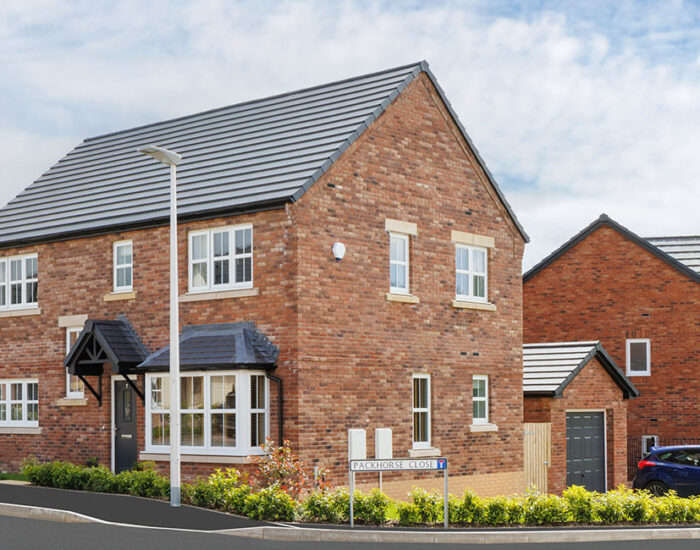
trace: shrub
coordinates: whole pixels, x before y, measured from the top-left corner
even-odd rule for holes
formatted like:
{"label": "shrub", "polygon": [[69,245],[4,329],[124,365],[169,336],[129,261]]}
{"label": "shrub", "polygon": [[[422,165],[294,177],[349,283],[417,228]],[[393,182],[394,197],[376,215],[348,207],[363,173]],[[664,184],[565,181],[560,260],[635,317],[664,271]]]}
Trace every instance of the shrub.
{"label": "shrub", "polygon": [[572,520],[576,522],[589,523],[593,521],[593,498],[596,493],[587,491],[584,487],[574,485],[567,488],[562,495],[568,507]]}
{"label": "shrub", "polygon": [[354,516],[359,522],[376,525],[384,524],[387,520],[387,513],[390,502],[389,498],[377,489],[372,489],[368,495],[359,492],[355,492],[353,508]]}
{"label": "shrub", "polygon": [[288,441],[284,441],[282,446],[276,447],[270,438],[267,438],[262,448],[264,455],[251,455],[250,460],[257,468],[255,479],[257,485],[263,487],[275,485],[281,490],[297,498],[307,489],[307,478],[304,468],[304,464],[291,449]]}
{"label": "shrub", "polygon": [[653,499],[653,505],[654,515],[657,521],[664,523],[683,523],[695,521],[695,506],[689,499],[685,499],[678,497],[675,491],[669,491],[666,495]]}
{"label": "shrub", "polygon": [[82,489],[88,491],[107,493],[111,493],[115,491],[116,482],[115,481],[114,476],[110,470],[103,466],[97,466],[95,467],[85,468],[82,473]]}
{"label": "shrub", "polygon": [[462,499],[451,499],[448,505],[449,519],[451,523],[460,524],[477,524],[482,522],[484,517],[484,501],[477,496],[474,492],[468,489],[465,492]]}
{"label": "shrub", "polygon": [[483,523],[489,525],[502,525],[510,523],[510,518],[509,499],[501,497],[497,497],[485,500]]}
{"label": "shrub", "polygon": [[569,519],[568,507],[565,499],[554,495],[550,495],[528,492],[523,500],[523,519],[525,523],[537,525],[563,523]]}
{"label": "shrub", "polygon": [[444,504],[443,498],[441,494],[435,491],[429,492],[419,488],[415,488],[408,493],[415,508],[417,515],[417,521],[414,523],[427,524],[437,523],[442,517]]}
{"label": "shrub", "polygon": [[238,494],[234,495],[232,491],[244,485],[247,487],[245,480],[237,469],[230,468],[218,469],[205,480],[202,480],[192,486],[191,490],[191,502],[196,506],[241,512],[243,507]]}
{"label": "shrub", "polygon": [[286,521],[294,521],[296,510],[296,504],[290,495],[283,491],[276,485],[272,485],[255,493],[251,492],[245,498],[243,510],[244,514],[251,518],[259,520]]}
{"label": "shrub", "polygon": [[309,495],[302,504],[303,515],[306,520],[333,523],[338,523],[348,520],[349,510],[349,493],[344,489],[340,488],[333,493],[317,491]]}

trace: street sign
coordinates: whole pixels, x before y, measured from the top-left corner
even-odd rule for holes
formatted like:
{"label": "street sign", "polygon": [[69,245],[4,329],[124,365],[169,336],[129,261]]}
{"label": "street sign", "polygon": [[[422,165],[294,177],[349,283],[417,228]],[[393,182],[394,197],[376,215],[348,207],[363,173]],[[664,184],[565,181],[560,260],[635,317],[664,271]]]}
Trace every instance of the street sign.
{"label": "street sign", "polygon": [[375,459],[363,460],[350,460],[350,471],[355,472],[405,471],[428,470],[439,471],[447,469],[447,459],[443,458],[431,459],[395,459],[379,460]]}

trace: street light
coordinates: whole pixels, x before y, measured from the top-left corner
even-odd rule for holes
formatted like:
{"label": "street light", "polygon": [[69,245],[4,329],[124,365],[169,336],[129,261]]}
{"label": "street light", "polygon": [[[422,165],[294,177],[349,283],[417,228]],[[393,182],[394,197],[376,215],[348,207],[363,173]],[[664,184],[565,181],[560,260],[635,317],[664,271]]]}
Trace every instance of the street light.
{"label": "street light", "polygon": [[179,507],[181,503],[180,495],[181,491],[180,474],[180,427],[179,340],[179,325],[177,255],[177,208],[176,165],[182,161],[181,155],[167,149],[153,145],[138,147],[137,152],[147,154],[162,163],[170,166],[170,367],[169,371],[170,383],[170,477],[171,481],[170,494],[170,503],[172,507]]}

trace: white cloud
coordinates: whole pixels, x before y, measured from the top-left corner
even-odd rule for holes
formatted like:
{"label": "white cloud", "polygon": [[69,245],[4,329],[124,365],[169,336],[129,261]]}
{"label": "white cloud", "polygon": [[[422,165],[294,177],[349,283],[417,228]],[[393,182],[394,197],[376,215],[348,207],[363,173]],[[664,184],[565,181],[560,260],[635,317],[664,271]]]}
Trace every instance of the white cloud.
{"label": "white cloud", "polygon": [[0,194],[0,205],[56,161],[72,145],[87,136],[368,72],[426,58],[532,239],[524,264],[529,267],[604,211],[639,234],[700,233],[700,154],[700,82],[697,22],[700,10],[681,1],[641,6],[633,2],[577,13],[555,3],[534,11],[518,10],[505,3],[470,4],[439,2],[400,9],[393,4],[374,2],[228,2],[221,0],[187,3],[126,1],[109,4],[91,2],[26,4],[7,0],[0,5],[0,73],[13,75],[0,85],[0,161],[3,166]]}

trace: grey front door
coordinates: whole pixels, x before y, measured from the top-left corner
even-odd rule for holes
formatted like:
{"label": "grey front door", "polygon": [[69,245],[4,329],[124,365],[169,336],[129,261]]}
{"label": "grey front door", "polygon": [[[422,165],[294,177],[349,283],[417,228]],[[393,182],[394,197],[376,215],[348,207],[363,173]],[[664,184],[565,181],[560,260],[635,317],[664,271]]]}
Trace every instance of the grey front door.
{"label": "grey front door", "polygon": [[604,412],[571,412],[566,414],[566,463],[567,467],[566,476],[566,486],[577,485],[582,486],[591,491],[605,492],[605,449]]}
{"label": "grey front door", "polygon": [[115,381],[114,386],[115,395],[113,399],[115,428],[114,434],[115,468],[116,473],[132,468],[137,461],[137,449],[136,396],[132,388],[124,381]]}

